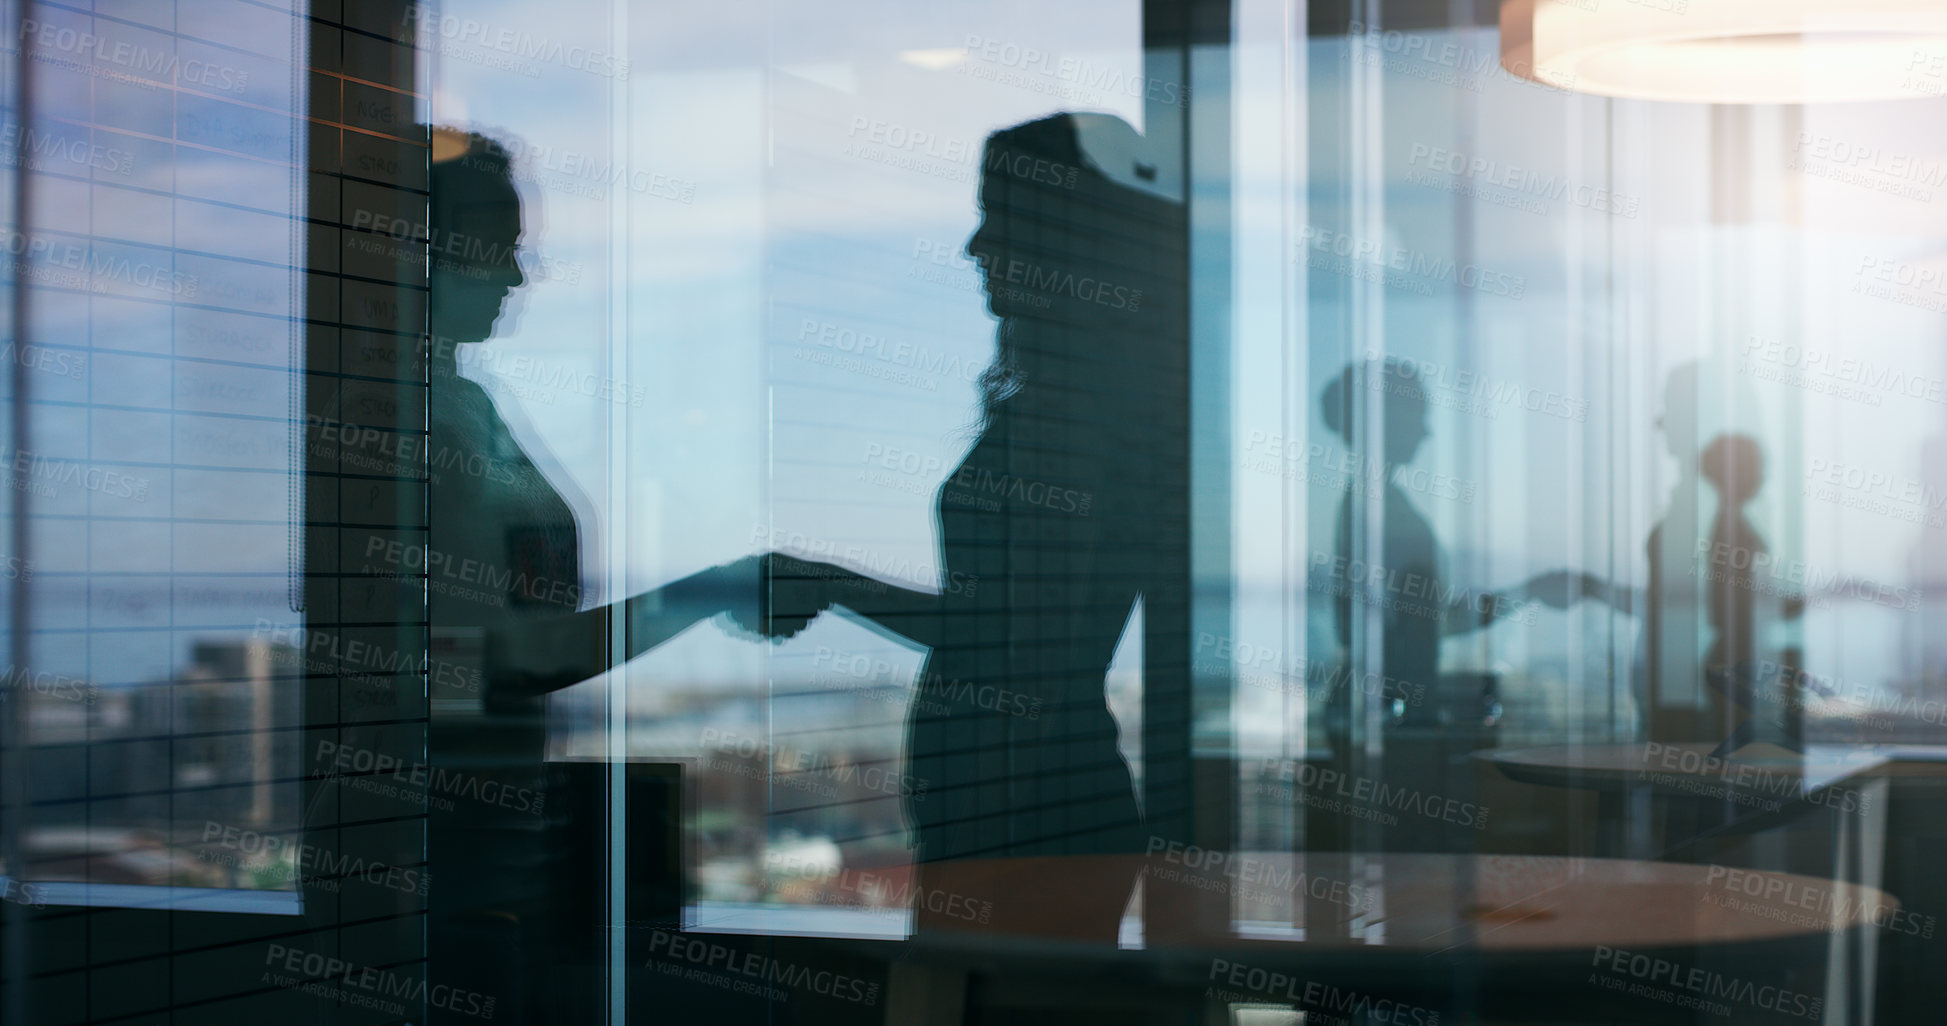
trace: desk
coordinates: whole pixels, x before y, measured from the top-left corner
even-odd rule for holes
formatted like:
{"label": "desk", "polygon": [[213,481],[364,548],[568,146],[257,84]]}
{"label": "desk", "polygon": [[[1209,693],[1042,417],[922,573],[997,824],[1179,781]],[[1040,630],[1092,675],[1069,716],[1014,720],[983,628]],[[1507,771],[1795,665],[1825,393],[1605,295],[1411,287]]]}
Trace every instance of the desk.
{"label": "desk", "polygon": [[[1719,782],[1729,794],[1793,801],[1803,799],[1848,778],[1868,774],[1914,774],[1947,776],[1947,766],[1933,750],[1894,746],[1812,745],[1802,754],[1763,744],[1749,746],[1715,761],[1708,756],[1715,747],[1710,741],[1547,746],[1484,751],[1475,753],[1511,779],[1546,786],[1612,790],[1640,786],[1668,795],[1695,796],[1688,783]],[[1932,756],[1926,762],[1916,758],[1924,753]]]}
{"label": "desk", "polygon": [[1890,1021],[1933,1018],[1947,998],[1947,979],[1941,976],[1930,923],[1947,912],[1947,892],[1938,875],[1938,854],[1947,842],[1947,746],[1810,744],[1803,756],[1760,745],[1748,746],[1715,766],[1704,761],[1713,744],[1615,744],[1508,749],[1478,754],[1509,779],[1541,786],[1595,791],[1598,802],[1598,853],[1619,855],[1626,850],[1622,835],[1627,801],[1693,804],[1698,801],[1734,801],[1748,818],[1738,826],[1748,833],[1820,810],[1835,811],[1837,861],[1862,878],[1875,880],[1905,900],[1909,916],[1930,925],[1925,937],[1894,931],[1882,933],[1880,1013]]}
{"label": "desk", "polygon": [[1947,782],[1947,749],[1907,746],[1812,745],[1802,754],[1755,744],[1716,761],[1708,756],[1715,746],[1710,741],[1549,746],[1493,750],[1475,753],[1511,780],[1541,786],[1595,791],[1598,797],[1596,853],[1606,856],[1657,854],[1646,850],[1629,850],[1622,837],[1627,800],[1632,794],[1678,801],[1721,803],[1751,817],[1752,827],[1772,826],[1795,814],[1822,807],[1861,812],[1859,786],[1877,779]]}
{"label": "desk", "polygon": [[[1306,1007],[1304,994],[1358,994],[1424,1009],[1528,1005],[1544,993],[1581,1008],[1663,1022],[1656,999],[1622,992],[1643,979],[1602,959],[1618,951],[1726,977],[1732,965],[1760,986],[1822,990],[1826,963],[1846,935],[1899,909],[1899,901],[1879,889],[1793,874],[1729,871],[1719,867],[1613,859],[1429,854],[1234,853],[1225,857],[1224,868],[1191,865],[1197,856],[1088,856],[983,860],[930,867],[928,884],[974,901],[1001,899],[1041,882],[1143,874],[1146,903],[1171,905],[1171,915],[1149,925],[1139,949],[1119,948],[1064,940],[1060,902],[1036,900],[986,924],[922,931],[902,947],[887,1009],[889,1023],[959,1021],[973,978],[984,996],[1028,978],[1071,989],[1082,980],[1102,994],[1150,995],[1150,1002],[1211,1003],[1250,1001]],[[1822,912],[1809,915],[1796,903],[1813,894]],[[1241,907],[1259,918],[1232,918]],[[1287,915],[1264,918],[1280,905]]]}

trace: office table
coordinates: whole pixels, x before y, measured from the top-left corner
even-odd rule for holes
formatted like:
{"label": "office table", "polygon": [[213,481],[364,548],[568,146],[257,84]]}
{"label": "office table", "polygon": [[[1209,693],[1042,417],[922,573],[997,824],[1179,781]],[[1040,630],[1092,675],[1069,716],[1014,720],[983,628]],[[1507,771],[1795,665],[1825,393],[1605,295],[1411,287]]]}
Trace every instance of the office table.
{"label": "office table", "polygon": [[1870,812],[1870,798],[1860,788],[1878,780],[1947,783],[1947,747],[1812,744],[1804,754],[1756,744],[1714,761],[1708,755],[1715,745],[1709,742],[1673,742],[1546,746],[1487,750],[1475,754],[1511,780],[1540,786],[1594,791],[1597,796],[1597,854],[1610,856],[1658,854],[1648,850],[1629,850],[1622,835],[1628,801],[1632,795],[1669,801],[1720,804],[1745,820],[1747,830],[1773,826],[1799,813],[1825,808],[1846,812]]}
{"label": "office table", "polygon": [[[1607,855],[1656,853],[1647,845],[1630,852],[1623,836],[1627,805],[1634,799],[1643,812],[1655,801],[1668,816],[1715,801],[1738,815],[1734,830],[1752,834],[1824,810],[1837,826],[1835,841],[1853,868],[1904,899],[1908,917],[1927,925],[1925,936],[1890,930],[1881,934],[1879,1010],[1890,1022],[1934,1014],[1947,998],[1947,978],[1938,973],[1932,920],[1947,908],[1938,873],[1938,853],[1947,842],[1947,746],[1810,744],[1802,755],[1762,745],[1748,746],[1718,765],[1705,763],[1711,742],[1652,744],[1637,743],[1502,749],[1477,755],[1510,779],[1539,786],[1593,791],[1597,797],[1597,852]],[[1675,852],[1684,846],[1666,843],[1664,851]]]}
{"label": "office table", "polygon": [[[1028,894],[1035,900],[985,924],[965,923],[921,931],[899,947],[886,1022],[956,1022],[971,1002],[1006,1005],[1008,992],[1045,996],[1080,986],[1105,999],[1127,995],[1143,1007],[1176,1007],[1201,1004],[1206,1019],[1225,1003],[1259,1003],[1332,1016],[1361,1001],[1417,1010],[1489,1009],[1510,1018],[1565,1002],[1592,1015],[1641,1015],[1640,1021],[1680,1022],[1658,1016],[1691,992],[1647,975],[1657,964],[1698,979],[1745,980],[1772,993],[1823,994],[1826,961],[1849,948],[1840,939],[1899,908],[1898,900],[1879,889],[1806,876],[1621,859],[1437,854],[1235,853],[1215,866],[1190,850],[1153,856],[1086,856],[984,860],[930,866],[926,885],[978,902],[989,897]],[[1065,936],[1060,892],[1065,882],[1133,874],[1144,876],[1145,923],[1139,943],[1083,944]],[[1812,915],[1779,894],[1818,895],[1822,911]],[[1629,993],[1638,984],[1663,998]]]}
{"label": "office table", "polygon": [[1909,746],[1840,745],[1812,744],[1803,754],[1757,743],[1713,761],[1708,754],[1717,746],[1710,742],[1672,742],[1544,746],[1487,750],[1476,754],[1513,780],[1546,786],[1610,790],[1642,787],[1669,795],[1697,795],[1696,783],[1721,785],[1726,795],[1799,801],[1843,780],[1864,775],[1914,775],[1947,777],[1946,749]]}

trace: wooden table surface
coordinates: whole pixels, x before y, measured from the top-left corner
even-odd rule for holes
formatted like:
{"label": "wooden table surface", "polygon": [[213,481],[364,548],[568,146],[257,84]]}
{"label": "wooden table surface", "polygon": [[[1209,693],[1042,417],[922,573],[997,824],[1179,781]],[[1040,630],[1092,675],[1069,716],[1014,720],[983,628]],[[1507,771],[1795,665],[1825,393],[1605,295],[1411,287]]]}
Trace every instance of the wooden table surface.
{"label": "wooden table surface", "polygon": [[1750,745],[1721,759],[1710,758],[1713,742],[1671,742],[1549,746],[1486,750],[1475,754],[1514,781],[1554,787],[1616,790],[1637,787],[1660,793],[1720,797],[1723,793],[1759,795],[1795,800],[1851,779],[1895,777],[1947,779],[1947,748],[1883,745],[1812,745],[1802,754],[1763,744]]}
{"label": "wooden table surface", "polygon": [[1150,942],[1245,949],[1290,946],[1429,953],[1463,947],[1482,952],[1565,952],[1612,948],[1694,947],[1799,937],[1863,925],[1898,910],[1898,899],[1875,888],[1794,874],[1737,870],[1705,865],[1600,858],[1392,853],[1359,855],[1274,852],[1225,853],[1219,866],[1209,853],[1188,851],[1145,856],[1088,856],[979,860],[930,866],[926,885],[976,901],[1027,896],[1026,909],[953,929],[999,936],[1059,937],[1063,891],[1095,879],[1145,874],[1145,903],[1153,910],[1171,910],[1146,931]]}

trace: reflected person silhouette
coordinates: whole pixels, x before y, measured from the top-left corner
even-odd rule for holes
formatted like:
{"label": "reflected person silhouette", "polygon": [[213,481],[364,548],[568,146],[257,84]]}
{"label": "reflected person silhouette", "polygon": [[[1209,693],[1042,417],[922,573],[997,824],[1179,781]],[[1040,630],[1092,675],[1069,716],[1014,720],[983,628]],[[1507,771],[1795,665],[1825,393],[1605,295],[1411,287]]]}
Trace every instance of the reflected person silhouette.
{"label": "reflected person silhouette", "polygon": [[[1675,366],[1666,377],[1657,425],[1678,471],[1662,514],[1646,539],[1647,581],[1641,589],[1591,577],[1585,596],[1639,618],[1640,629],[1629,681],[1643,740],[1667,741],[1723,738],[1731,728],[1726,692],[1710,680],[1711,639],[1727,627],[1742,638],[1750,632],[1738,630],[1735,603],[1718,601],[1709,587],[1709,577],[1737,577],[1736,552],[1713,549],[1713,534],[1722,533],[1727,542],[1755,535],[1736,507],[1741,507],[1761,482],[1761,453],[1754,442],[1730,443],[1716,452],[1718,487],[1705,491],[1705,444],[1732,434],[1704,426],[1721,423],[1753,401],[1736,380],[1726,381],[1718,368],[1693,361]],[[1803,607],[1802,598],[1792,598],[1785,610],[1792,617]],[[1743,452],[1744,470],[1730,466],[1736,452]]]}
{"label": "reflected person silhouette", "polygon": [[1717,494],[1717,509],[1708,539],[1709,569],[1705,575],[1706,605],[1712,640],[1703,657],[1704,677],[1716,700],[1725,704],[1729,729],[1714,756],[1726,755],[1754,741],[1766,741],[1802,752],[1802,696],[1797,692],[1803,676],[1792,648],[1775,648],[1774,626],[1801,615],[1804,597],[1781,586],[1783,582],[1766,570],[1772,565],[1768,545],[1747,516],[1746,507],[1754,501],[1764,482],[1763,452],[1756,440],[1741,434],[1722,434],[1713,439],[1700,455],[1699,470]]}
{"label": "reflected person silhouette", "polygon": [[[1704,381],[1704,366],[1693,361],[1674,368],[1666,380],[1662,415],[1657,422],[1679,471],[1663,513],[1646,540],[1648,581],[1641,594],[1613,586],[1598,594],[1619,610],[1638,613],[1641,623],[1638,656],[1632,668],[1631,685],[1646,739],[1673,740],[1712,736],[1711,724],[1723,722],[1720,696],[1706,688],[1703,661],[1707,625],[1698,592],[1695,554],[1704,522],[1701,463]],[[1708,709],[1699,710],[1699,691]]]}
{"label": "reflected person silhouette", "polygon": [[1703,660],[1706,674],[1726,672],[1734,666],[1751,662],[1758,653],[1760,628],[1756,597],[1763,583],[1740,572],[1740,568],[1768,566],[1769,548],[1746,514],[1745,507],[1755,498],[1764,481],[1762,449],[1746,435],[1729,434],[1716,437],[1700,455],[1700,471],[1717,494],[1717,509],[1708,538],[1715,566],[1706,576],[1707,613],[1713,636]]}
{"label": "reflected person silhouette", "polygon": [[[1352,652],[1354,619],[1370,608],[1378,610],[1379,640],[1373,668],[1383,683],[1379,697],[1391,706],[1386,774],[1388,785],[1424,788],[1426,793],[1446,793],[1450,759],[1476,743],[1469,732],[1443,737],[1442,709],[1449,699],[1441,685],[1441,641],[1446,637],[1482,629],[1531,601],[1541,600],[1559,608],[1567,604],[1576,577],[1559,571],[1540,575],[1508,593],[1478,591],[1450,583],[1441,544],[1429,522],[1399,482],[1399,470],[1412,462],[1429,436],[1427,390],[1412,365],[1392,357],[1348,364],[1320,395],[1323,422],[1356,454],[1364,454],[1371,445],[1360,425],[1360,395],[1380,406],[1381,435],[1377,465],[1354,476],[1340,504],[1335,531],[1335,562],[1315,567],[1310,589],[1331,595],[1336,636],[1343,651]],[[1453,845],[1451,825],[1427,818],[1408,817],[1384,830],[1388,850],[1441,850]],[[1349,745],[1350,686],[1339,686],[1326,695],[1326,720],[1342,745]],[[1379,537],[1355,547],[1356,521],[1375,500],[1382,510]],[[1463,710],[1477,695],[1458,695]],[[1374,462],[1361,457],[1362,469]]]}
{"label": "reflected person silhouette", "polygon": [[429,891],[429,975],[439,983],[498,996],[501,1019],[539,1023],[561,1013],[561,987],[546,995],[550,959],[593,937],[563,938],[562,929],[578,925],[563,914],[569,892],[593,867],[572,863],[571,836],[600,824],[576,823],[565,776],[545,763],[545,693],[591,678],[609,667],[611,637],[620,620],[631,657],[720,612],[784,638],[804,625],[771,617],[755,557],[704,572],[612,605],[581,609],[582,536],[570,482],[544,474],[537,441],[521,442],[492,394],[461,372],[467,347],[487,341],[525,277],[520,266],[522,211],[507,148],[485,135],[435,127],[431,139],[427,235],[430,242],[427,463],[429,523],[425,552],[407,561],[424,569],[436,673],[430,674],[431,722],[427,751],[432,772],[479,785],[465,787],[492,800],[429,800],[428,860],[438,868]]}
{"label": "reflected person silhouette", "polygon": [[[1415,459],[1428,436],[1428,396],[1413,366],[1390,356],[1382,361],[1355,362],[1345,367],[1320,396],[1320,411],[1326,426],[1357,454],[1369,445],[1356,421],[1355,396],[1364,391],[1381,403],[1382,451],[1376,469],[1353,478],[1340,504],[1335,531],[1336,562],[1313,586],[1334,595],[1334,624],[1340,645],[1350,648],[1355,605],[1369,603],[1382,608],[1382,670],[1401,725],[1432,726],[1437,703],[1423,700],[1436,690],[1439,677],[1439,646],[1443,637],[1482,629],[1533,600],[1564,607],[1578,578],[1562,571],[1542,574],[1509,592],[1477,592],[1449,582],[1443,550],[1432,527],[1400,483],[1398,471]],[[1367,549],[1377,556],[1354,562],[1354,520],[1372,500],[1380,502],[1383,518],[1378,542]]]}
{"label": "reflected person silhouette", "polygon": [[[842,606],[872,626],[929,650],[907,718],[907,772],[927,787],[904,801],[916,837],[917,896],[945,892],[992,906],[978,925],[914,901],[919,931],[975,928],[1114,943],[1146,840],[1135,788],[1105,696],[1106,671],[1137,603],[1181,602],[1182,583],[1163,566],[1183,531],[1185,433],[1167,398],[1180,378],[1185,351],[1181,205],[1157,193],[1141,135],[1112,115],[1060,114],[993,133],[983,149],[979,226],[967,245],[998,327],[996,359],[982,377],[979,437],[937,492],[941,580],[965,583],[936,593],[882,583],[844,567],[772,556],[773,580],[813,582],[805,599]],[[1130,858],[1039,861],[1026,856],[1122,855]]]}

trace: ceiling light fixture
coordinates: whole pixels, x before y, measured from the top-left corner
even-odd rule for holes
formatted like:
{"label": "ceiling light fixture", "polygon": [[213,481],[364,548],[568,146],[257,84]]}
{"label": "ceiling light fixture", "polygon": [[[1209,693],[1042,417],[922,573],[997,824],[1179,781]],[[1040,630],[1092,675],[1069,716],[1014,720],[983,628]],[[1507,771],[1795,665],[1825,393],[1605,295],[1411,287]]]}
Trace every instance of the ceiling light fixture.
{"label": "ceiling light fixture", "polygon": [[1555,87],[1614,97],[1708,103],[1804,103],[1930,97],[1947,94],[1947,4],[1939,0],[1503,0],[1500,16],[1502,66],[1512,74]]}

